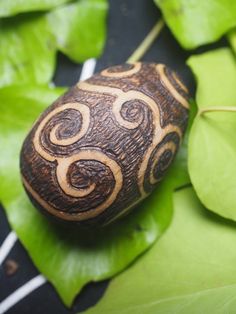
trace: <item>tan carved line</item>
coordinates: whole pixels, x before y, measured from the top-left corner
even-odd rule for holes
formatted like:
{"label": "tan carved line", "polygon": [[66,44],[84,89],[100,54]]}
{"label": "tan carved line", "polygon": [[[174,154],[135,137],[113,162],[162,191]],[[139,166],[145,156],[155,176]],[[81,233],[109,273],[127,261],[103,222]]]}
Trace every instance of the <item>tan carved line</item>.
{"label": "tan carved line", "polygon": [[[141,194],[141,199],[140,198],[135,202],[129,206],[110,220],[105,225],[122,216],[127,212],[134,206],[138,204],[140,200],[145,198],[147,194],[143,188],[145,172],[147,168],[148,162],[151,155],[156,146],[168,133],[175,132],[179,135],[181,141],[182,136],[182,132],[180,128],[176,126],[171,125],[167,125],[164,130],[160,127],[160,114],[156,103],[150,98],[142,93],[135,91],[129,91],[129,93],[132,92],[132,98],[126,98],[128,94],[117,88],[95,85],[83,82],[79,82],[77,87],[83,90],[87,90],[91,92],[106,93],[115,96],[117,98],[113,106],[113,112],[116,118],[121,125],[127,128],[132,129],[138,126],[139,121],[135,123],[129,122],[124,120],[120,114],[120,111],[124,102],[128,100],[139,99],[141,93],[141,100],[145,101],[151,101],[152,104],[155,103],[155,108],[153,105],[151,109],[154,107],[154,116],[153,116],[155,127],[155,132],[152,145],[149,148],[139,170],[138,178],[139,177],[138,183]],[[158,118],[159,123],[155,122]],[[174,88],[171,84],[172,90]],[[184,100],[187,104],[188,109],[188,103]],[[114,109],[115,105],[117,107]],[[164,131],[162,134],[162,130]]]}
{"label": "tan carved line", "polygon": [[[71,186],[67,179],[67,175],[70,165],[78,161],[83,160],[95,160],[100,162],[110,168],[113,174],[115,181],[120,180],[122,181],[122,175],[120,167],[115,160],[109,158],[105,154],[94,149],[90,149],[86,150],[83,150],[76,154],[66,158],[57,158],[58,164],[56,173],[58,181],[60,186],[64,192],[64,193],[73,197],[83,197],[91,193],[95,189],[96,185],[95,183],[88,188],[84,188],[82,189]],[[121,186],[121,183],[117,182],[116,183],[113,193],[117,194],[116,192],[117,186]]]}
{"label": "tan carved line", "polygon": [[121,115],[120,112],[122,106],[126,101],[131,100],[137,99],[143,101],[151,110],[153,114],[154,134],[152,141],[152,143],[147,150],[144,157],[139,169],[138,174],[138,185],[141,193],[141,197],[145,197],[147,194],[144,189],[144,180],[145,174],[150,157],[153,151],[156,147],[164,138],[168,133],[176,132],[181,140],[182,134],[182,130],[178,127],[170,124],[163,128],[161,127],[160,122],[160,114],[158,106],[154,100],[148,96],[141,92],[135,90],[131,90],[127,92],[124,92],[118,88],[115,88],[107,86],[94,85],[86,82],[79,82],[76,86],[80,89],[92,92],[102,93],[106,93],[117,97],[113,105],[113,111],[114,115],[119,123],[123,126],[129,129],[133,129],[137,127],[137,122],[134,123],[124,120]]}
{"label": "tan carved line", "polygon": [[[82,115],[84,124],[81,127],[81,131],[72,138],[64,140],[59,140],[55,141],[55,136],[56,128],[60,126],[60,124],[55,127],[50,135],[50,140],[55,144],[59,144],[68,145],[72,144],[80,139],[86,132],[89,126],[89,108],[83,104],[77,103],[68,103],[56,109],[49,113],[47,117],[42,120],[35,134],[34,139],[34,145],[37,152],[45,159],[49,161],[57,161],[57,165],[56,174],[59,185],[64,192],[66,194],[73,197],[83,197],[88,195],[95,189],[96,185],[92,184],[87,188],[81,189],[73,187],[67,180],[67,175],[69,167],[73,163],[82,159],[85,160],[96,160],[97,157],[99,161],[103,162],[115,171],[113,174],[115,178],[117,174],[118,179],[122,182],[122,176],[121,171],[119,166],[116,162],[108,158],[105,154],[95,151],[97,150],[89,151],[83,151],[75,155],[68,157],[57,157],[51,155],[41,147],[40,142],[40,136],[43,129],[48,121],[59,112],[63,111],[67,109],[75,109],[79,111]],[[116,192],[121,183],[118,182],[115,186],[114,191],[104,204],[110,206],[111,197],[114,196],[116,197]]]}
{"label": "tan carved line", "polygon": [[[145,199],[146,195],[144,194],[143,193],[140,199],[139,197],[136,201],[126,208],[121,212],[120,212],[111,219],[104,224],[104,226],[108,225],[109,224],[113,221],[114,221],[120,217],[124,215],[133,207],[137,205],[144,199]],[[171,146],[173,145],[171,144],[176,145],[172,142],[168,142],[167,145],[163,145],[159,151],[158,152],[158,156],[159,158],[163,152],[167,149],[171,149],[174,154],[175,150],[175,146]],[[158,162],[158,158],[154,165],[152,166],[150,179],[150,183],[153,184],[157,183],[160,180],[156,180],[153,175],[153,171],[155,167],[155,166]],[[170,143],[170,147],[169,145]]]}
{"label": "tan carved line", "polygon": [[[42,199],[39,195],[30,185],[24,177],[22,177],[23,182],[26,188],[29,192],[40,205],[52,214],[65,220],[72,221],[81,221],[93,218],[99,215],[109,207],[115,200],[118,194],[122,187],[123,183],[123,178],[120,166],[113,160],[109,158],[104,154],[95,150],[87,150],[73,156],[73,162],[79,161],[82,157],[83,160],[87,159],[88,160],[97,160],[101,162],[110,168],[113,174],[115,181],[115,186],[113,190],[111,195],[107,199],[107,200],[100,205],[93,209],[88,210],[84,212],[76,213],[72,214],[60,211],[55,208]],[[63,188],[67,189],[67,183],[65,178],[66,174],[64,172],[61,179]],[[61,168],[59,172],[62,170]]]}
{"label": "tan carved line", "polygon": [[67,139],[60,139],[60,140],[56,138],[56,132],[58,128],[61,124],[54,126],[50,134],[50,141],[54,144],[56,145],[67,146],[77,142],[80,139],[84,136],[88,129],[89,125],[90,118],[89,117],[89,109],[86,105],[79,103],[67,103],[55,109],[49,113],[48,114],[40,123],[36,131],[33,139],[33,143],[36,150],[43,158],[49,161],[54,161],[55,157],[50,154],[44,149],[41,147],[40,140],[41,133],[43,130],[46,124],[57,114],[67,109],[74,109],[78,111],[82,116],[82,123],[80,131],[74,136]]}
{"label": "tan carved line", "polygon": [[176,74],[177,73],[173,72],[173,77],[174,79],[177,83],[182,89],[183,90],[187,93],[189,92],[186,86],[181,82],[179,78]]}
{"label": "tan carved line", "polygon": [[161,128],[160,121],[160,115],[158,107],[156,103],[153,99],[139,91],[133,90],[124,93],[121,89],[105,86],[94,85],[84,82],[78,83],[78,88],[89,91],[101,93],[101,92],[114,95],[117,97],[112,107],[114,116],[121,125],[129,129],[133,129],[137,127],[137,122],[134,123],[124,120],[121,115],[120,112],[122,106],[126,101],[131,100],[137,99],[142,101],[150,108],[153,113],[153,121],[155,130],[154,133],[153,140],[151,145],[148,149],[142,162],[138,174],[138,185],[142,196],[146,194],[143,187],[144,181],[145,172],[147,167],[148,161],[154,148],[155,148],[157,143],[160,142],[165,135],[165,130]]}
{"label": "tan carved line", "polygon": [[[141,193],[141,198],[138,198],[136,201],[126,208],[121,212],[120,212],[110,220],[106,223],[103,225],[105,226],[114,221],[125,214],[126,213],[133,207],[140,203],[147,195],[147,193],[143,190],[142,195]],[[160,157],[164,150],[168,148],[169,149],[171,149],[174,154],[176,147],[177,146],[172,146],[172,144],[171,144],[169,148],[169,145],[163,145],[163,151],[161,148],[158,152],[158,156]],[[157,183],[160,180],[156,180],[152,174],[156,164],[157,164],[158,160],[157,160],[155,164],[153,166],[151,170],[150,183],[153,184]],[[179,135],[180,135],[179,131],[180,130],[176,128],[173,132],[175,132]],[[147,160],[147,164],[148,166],[149,159]],[[169,142],[165,144],[169,144],[171,142]],[[172,142],[174,145],[175,145],[173,142]],[[143,182],[144,184],[144,179]],[[144,174],[145,176],[145,173]]]}
{"label": "tan carved line", "polygon": [[[158,167],[159,160],[162,154],[167,150],[171,150],[172,154],[174,154],[176,150],[176,144],[173,142],[168,142],[158,149],[158,150],[155,155],[155,162],[152,164],[150,172],[150,183],[154,185],[155,184],[161,180],[161,178],[158,178],[160,179],[154,177],[154,170],[157,165]],[[168,165],[165,166],[168,167]]]}
{"label": "tan carved line", "polygon": [[64,158],[57,158],[58,166],[57,164],[56,171],[56,176],[60,187],[66,195],[77,198],[86,196],[93,192],[97,184],[93,183],[88,187],[80,188],[75,187],[68,181],[68,177],[67,175],[69,171],[69,167],[75,162],[81,160],[88,160],[88,157],[85,151],[82,151],[81,153]]}
{"label": "tan carved line", "polygon": [[133,66],[133,68],[129,70],[120,72],[109,72],[109,69],[106,69],[101,72],[101,75],[104,76],[114,78],[121,78],[133,75],[140,71],[141,67],[141,63],[139,62],[137,62],[132,64]]}
{"label": "tan carved line", "polygon": [[145,197],[147,194],[144,189],[144,180],[146,171],[148,166],[149,160],[151,157],[152,153],[155,149],[156,147],[164,138],[166,136],[170,133],[174,132],[177,133],[180,139],[182,138],[182,132],[180,128],[176,126],[168,124],[165,128],[161,129],[163,130],[160,134],[160,129],[159,131],[157,127],[155,130],[155,131],[152,144],[151,145],[148,149],[142,162],[139,170],[138,175],[139,179],[141,177],[143,183],[141,187],[140,185],[141,195]]}
{"label": "tan carved line", "polygon": [[[162,64],[158,64],[156,67],[156,69],[159,75],[160,75],[160,79],[161,81],[164,85],[169,91],[176,100],[184,107],[188,109],[189,109],[189,104],[187,100],[179,93],[169,80],[164,71],[165,67],[166,66]],[[179,79],[178,82],[180,82]]]}
{"label": "tan carved line", "polygon": [[[134,129],[138,127],[142,121],[142,119],[138,119],[140,121],[132,122],[126,120],[122,117],[121,112],[122,107],[126,102],[134,100],[140,100],[146,104],[154,113],[154,120],[159,120],[159,110],[154,100],[141,92],[133,90],[128,91],[124,92],[120,89],[106,86],[102,86],[90,84],[86,82],[79,82],[77,85],[80,89],[92,92],[102,93],[106,93],[116,97],[116,99],[113,104],[112,109],[114,115],[118,123],[122,126],[128,129]],[[160,126],[160,124],[157,125]]]}
{"label": "tan carved line", "polygon": [[[75,109],[80,112],[80,113],[82,116],[81,127],[79,132],[75,136],[67,138],[68,139],[59,139],[56,137],[56,133],[59,128],[60,128],[60,124],[59,124],[52,129],[50,135],[50,140],[53,144],[61,146],[67,146],[73,144],[81,139],[86,133],[89,127],[90,120],[89,116],[90,114],[89,109],[86,105],[75,103],[73,109]],[[68,107],[65,108],[68,109],[72,109],[72,107],[68,108]],[[64,105],[66,106],[68,106],[68,104]],[[65,109],[61,109],[64,110],[66,110]],[[63,124],[63,123],[64,122],[60,123]]]}

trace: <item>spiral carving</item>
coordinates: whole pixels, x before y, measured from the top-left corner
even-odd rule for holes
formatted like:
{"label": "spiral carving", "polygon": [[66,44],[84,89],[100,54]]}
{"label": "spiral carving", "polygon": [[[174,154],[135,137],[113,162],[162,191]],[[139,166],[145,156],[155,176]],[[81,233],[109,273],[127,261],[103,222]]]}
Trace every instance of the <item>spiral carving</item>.
{"label": "spiral carving", "polygon": [[[68,103],[56,108],[49,113],[40,123],[35,133],[33,141],[34,146],[37,152],[45,159],[49,161],[56,161],[55,154],[57,154],[57,150],[49,147],[53,145],[56,146],[68,146],[73,144],[79,141],[86,133],[88,129],[90,120],[90,116],[89,109],[86,105],[82,104],[74,103]],[[66,134],[65,130],[68,130],[68,133]],[[71,111],[74,113],[70,116]]]}
{"label": "spiral carving", "polygon": [[139,62],[134,63],[136,64],[130,64],[120,65],[109,68],[102,71],[101,74],[102,75],[106,77],[115,78],[123,78],[127,76],[130,76],[139,72],[142,64]]}
{"label": "spiral carving", "polygon": [[179,92],[172,84],[170,79],[172,75],[172,81],[173,79],[186,94],[187,90],[186,88],[179,79],[174,72],[169,74],[169,78],[166,74],[165,71],[165,66],[162,64],[158,64],[156,67],[158,73],[161,81],[163,84],[165,88],[167,88],[174,98],[183,106],[188,109],[189,109],[189,105],[188,102],[185,97],[182,96]]}
{"label": "spiral carving", "polygon": [[[69,146],[79,141],[87,132],[89,125],[89,109],[86,105],[75,103],[68,103],[50,112],[40,123],[35,133],[33,141],[35,149],[44,159],[52,162],[57,161],[56,172],[56,179],[62,191],[68,196],[76,198],[82,198],[92,193],[96,187],[96,183],[89,183],[94,177],[88,178],[87,176],[88,183],[84,186],[84,182],[87,178],[83,178],[81,187],[72,184],[68,174],[70,173],[69,168],[77,162],[84,161],[97,161],[107,166],[111,170],[115,184],[113,191],[106,201],[95,209],[79,215],[80,216],[74,218],[69,214],[63,213],[64,219],[75,220],[78,218],[80,220],[91,218],[104,210],[113,202],[122,186],[122,173],[118,164],[100,151],[95,149],[91,149],[83,150],[76,154],[60,157],[55,155],[58,153],[54,150],[53,155],[44,147],[42,137],[47,134],[52,144],[59,146]],[[57,136],[65,129],[64,124],[66,120],[71,125],[75,116],[77,123],[73,129],[68,133],[66,138]],[[68,110],[75,110],[77,113],[72,116],[72,119],[68,119]],[[49,211],[57,215],[58,211],[49,207]],[[62,111],[64,114],[58,121],[57,117]],[[78,112],[81,116],[78,120]],[[75,127],[77,132],[75,134]],[[39,196],[38,201],[40,202]]]}
{"label": "spiral carving", "polygon": [[[155,101],[150,97],[142,93],[135,90],[124,92],[119,89],[111,87],[103,87],[102,91],[116,96],[116,100],[114,102],[112,107],[113,113],[117,122],[123,127],[129,129],[133,129],[138,127],[142,121],[141,117],[137,122],[135,121],[130,122],[123,118],[121,113],[125,105],[127,105],[127,102],[133,102],[137,101],[142,102],[146,106],[150,108],[153,117],[156,117],[153,119],[154,129],[154,134],[152,139],[152,143],[147,150],[145,155],[141,163],[138,173],[138,180],[139,188],[141,193],[141,197],[144,198],[147,194],[144,188],[144,180],[145,174],[150,157],[153,151],[156,147],[163,139],[169,133],[176,132],[181,139],[182,133],[180,127],[168,124],[165,128],[162,128],[160,122],[160,111]],[[78,83],[79,88],[86,91],[95,91],[99,93],[101,88],[97,85],[91,85],[85,82]]]}
{"label": "spiral carving", "polygon": [[187,91],[185,87],[176,75],[163,65],[136,63],[122,65],[109,68],[87,80],[79,83],[66,94],[52,105],[38,120],[25,140],[21,154],[21,171],[25,189],[36,206],[50,214],[63,220],[78,222],[85,225],[105,225],[123,215],[147,196],[161,179],[174,158],[187,123],[188,111]]}
{"label": "spiral carving", "polygon": [[156,151],[155,155],[153,157],[153,163],[151,164],[150,175],[150,183],[153,185],[157,183],[162,180],[163,177],[166,170],[167,170],[171,163],[175,154],[177,147],[177,145],[173,142],[167,142],[167,143],[163,145],[160,149]]}

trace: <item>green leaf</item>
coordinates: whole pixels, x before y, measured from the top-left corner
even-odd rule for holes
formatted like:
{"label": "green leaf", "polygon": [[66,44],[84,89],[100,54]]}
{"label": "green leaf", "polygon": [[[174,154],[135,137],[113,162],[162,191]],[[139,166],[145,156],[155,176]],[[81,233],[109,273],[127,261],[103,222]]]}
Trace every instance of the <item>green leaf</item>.
{"label": "green leaf", "polygon": [[231,46],[235,54],[236,54],[236,29],[234,29],[230,31],[228,35],[228,39]]}
{"label": "green leaf", "polygon": [[171,169],[170,170],[170,174],[173,170],[173,176],[174,180],[173,185],[174,189],[179,188],[180,188],[191,183],[191,182],[187,168],[187,158],[188,148],[189,134],[195,117],[197,112],[197,106],[194,100],[192,99],[191,99],[189,100],[190,108],[188,126],[184,136],[183,142],[180,147],[179,151],[173,163],[173,165]]}
{"label": "green leaf", "polygon": [[183,314],[215,313],[217,314],[234,313],[236,306],[236,275],[234,271],[236,256],[234,248],[236,239],[236,229],[235,223],[230,223],[222,218],[207,211],[200,203],[192,189],[188,188],[175,193],[174,200],[174,217],[171,225],[167,231],[148,253],[141,258],[130,268],[112,280],[104,296],[98,305],[85,313],[91,314],[95,313],[112,314],[118,313],[131,314],[143,313],[168,314],[176,313]]}
{"label": "green leaf", "polygon": [[46,14],[42,14],[34,13],[21,15],[13,18],[9,18],[0,20],[0,87],[19,84],[46,84],[50,82],[54,74],[56,54],[57,50],[60,50],[74,61],[81,62],[91,57],[98,57],[102,52],[106,36],[106,24],[107,0],[82,0],[75,3],[60,7]]}
{"label": "green leaf", "polygon": [[229,48],[220,48],[212,51],[190,57],[187,62],[191,68],[196,78],[197,82],[197,87],[196,100],[198,108],[202,108],[212,106],[232,106],[236,105],[235,100],[236,91],[234,87],[236,82],[236,65],[235,61],[234,56]]}
{"label": "green leaf", "polygon": [[76,62],[82,62],[91,57],[98,57],[102,53],[106,35],[106,15],[108,7],[107,0],[82,0],[77,3],[71,4],[57,9],[48,14],[49,21],[57,41],[58,49]]}
{"label": "green leaf", "polygon": [[52,78],[55,66],[55,60],[56,50],[54,37],[49,28],[44,15],[34,14],[30,15],[25,15],[14,18],[4,19],[0,20],[0,87],[15,84],[32,84],[37,83],[41,84],[48,83]]}
{"label": "green leaf", "polygon": [[236,0],[177,0],[154,0],[163,13],[164,19],[174,35],[181,45],[186,49],[192,49],[204,44],[211,43],[219,39],[224,34],[233,27],[236,26]]}
{"label": "green leaf", "polygon": [[72,0],[0,0],[0,17],[5,17],[18,14],[19,13],[33,11],[39,11],[51,9],[55,7],[71,1]]}
{"label": "green leaf", "polygon": [[[236,183],[235,179],[236,175],[236,140],[235,136],[236,132],[236,112],[219,112],[207,112],[202,115],[198,115],[194,122],[190,133],[188,162],[190,177],[197,194],[204,205],[209,209],[225,217],[236,220],[236,200],[235,195],[236,187]],[[188,62],[196,77],[198,82],[197,93],[197,102],[198,106],[201,110],[207,107],[221,106],[224,111],[224,106],[236,106],[236,64],[234,56],[228,48],[213,51],[197,56],[191,57]]]}
{"label": "green leaf", "polygon": [[0,198],[5,208],[11,225],[16,232],[37,267],[49,280],[54,286],[66,305],[70,305],[75,296],[88,281],[96,281],[111,277],[125,268],[139,255],[150,247],[163,232],[169,224],[172,216],[172,192],[174,187],[185,184],[189,179],[183,161],[184,154],[180,155],[181,165],[176,162],[170,170],[167,176],[154,193],[135,210],[135,212],[111,226],[94,232],[83,232],[56,225],[50,222],[33,208],[24,192],[20,181],[19,170],[19,153],[22,142],[33,121],[46,106],[53,101],[61,90],[36,87],[21,87],[7,87],[0,90],[1,113],[0,118],[0,144],[2,148],[0,156]]}

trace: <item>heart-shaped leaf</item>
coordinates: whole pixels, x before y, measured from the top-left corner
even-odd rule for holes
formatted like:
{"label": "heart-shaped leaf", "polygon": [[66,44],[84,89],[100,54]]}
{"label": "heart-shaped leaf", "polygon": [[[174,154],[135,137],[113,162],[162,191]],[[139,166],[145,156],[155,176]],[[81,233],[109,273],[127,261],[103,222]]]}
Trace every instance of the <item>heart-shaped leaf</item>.
{"label": "heart-shaped leaf", "polygon": [[[211,109],[217,111],[206,112],[196,117],[191,130],[189,140],[189,152],[188,161],[190,177],[197,194],[204,205],[209,209],[225,217],[236,220],[236,200],[235,196],[236,186],[236,136],[236,112],[224,112],[229,106],[233,106],[232,110],[236,109],[236,64],[235,59],[230,49],[225,48],[205,53],[201,55],[191,57],[188,62],[196,77],[198,82],[197,93],[197,102],[199,110]],[[220,108],[213,109],[215,106]]]}
{"label": "heart-shaped leaf", "polygon": [[0,17],[5,17],[18,14],[19,13],[25,12],[47,10],[63,4],[69,2],[73,1],[71,0],[6,0],[0,0]]}
{"label": "heart-shaped leaf", "polygon": [[14,18],[4,19],[0,20],[0,87],[13,84],[32,84],[36,83],[41,84],[48,83],[51,79],[54,73],[56,50],[55,39],[49,28],[44,15],[40,14],[34,14],[30,15],[25,15]]}
{"label": "heart-shaped leaf", "polygon": [[82,0],[56,9],[48,13],[36,13],[26,14],[0,20],[0,87],[11,85],[36,84],[45,84],[51,81],[54,73],[56,53],[58,49],[76,62],[81,62],[91,57],[98,57],[102,52],[106,36],[106,26],[107,0]]}
{"label": "heart-shaped leaf", "polygon": [[186,170],[186,146],[176,160],[165,179],[153,194],[137,208],[135,212],[111,226],[94,232],[85,232],[63,228],[53,224],[34,209],[25,194],[20,181],[19,170],[19,153],[24,137],[35,119],[39,114],[62,91],[57,89],[50,89],[43,87],[7,87],[0,90],[1,113],[0,118],[0,143],[1,147],[0,162],[0,198],[6,210],[10,222],[37,267],[49,280],[57,290],[65,304],[70,305],[75,296],[88,281],[96,281],[111,277],[125,268],[139,255],[152,245],[163,232],[169,224],[172,216],[172,200],[173,188],[190,181]]}
{"label": "heart-shaped leaf", "polygon": [[181,45],[186,49],[192,49],[204,44],[211,43],[219,39],[224,34],[233,27],[236,26],[236,0],[177,0],[154,0],[162,12],[165,20],[174,35]]}
{"label": "heart-shaped leaf", "polygon": [[148,253],[141,258],[130,268],[112,280],[104,296],[98,305],[85,313],[90,314],[100,313],[107,314],[132,314],[141,313],[170,314],[174,313],[185,314],[213,313],[222,314],[235,312],[236,304],[235,296],[236,292],[236,275],[234,271],[236,256],[235,244],[236,238],[236,225],[206,210],[200,203],[192,189],[188,188],[175,193],[174,200],[174,215],[172,223],[167,231]]}
{"label": "heart-shaped leaf", "polygon": [[236,29],[233,29],[233,30],[229,32],[227,37],[228,37],[229,42],[235,54],[236,54]]}
{"label": "heart-shaped leaf", "polygon": [[91,57],[98,57],[102,52],[106,36],[106,24],[105,24],[108,5],[107,0],[81,0],[76,3],[70,4],[66,6],[58,8],[48,14],[48,20],[57,41],[57,48],[74,61],[77,62],[82,62]]}

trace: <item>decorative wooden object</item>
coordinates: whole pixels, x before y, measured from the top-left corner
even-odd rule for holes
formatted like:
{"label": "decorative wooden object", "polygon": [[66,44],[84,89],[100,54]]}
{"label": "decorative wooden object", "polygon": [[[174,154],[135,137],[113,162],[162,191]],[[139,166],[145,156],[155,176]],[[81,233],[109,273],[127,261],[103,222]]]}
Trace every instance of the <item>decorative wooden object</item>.
{"label": "decorative wooden object", "polygon": [[21,153],[21,169],[23,184],[30,198],[36,207],[53,216],[65,221],[76,222],[81,225],[88,226],[101,226],[106,225],[127,213],[150,193],[162,178],[173,159],[176,153],[187,125],[188,115],[188,91],[176,74],[163,64],[145,63],[138,62],[133,64],[125,64],[111,67],[74,86],[46,110],[37,120],[24,142]]}

